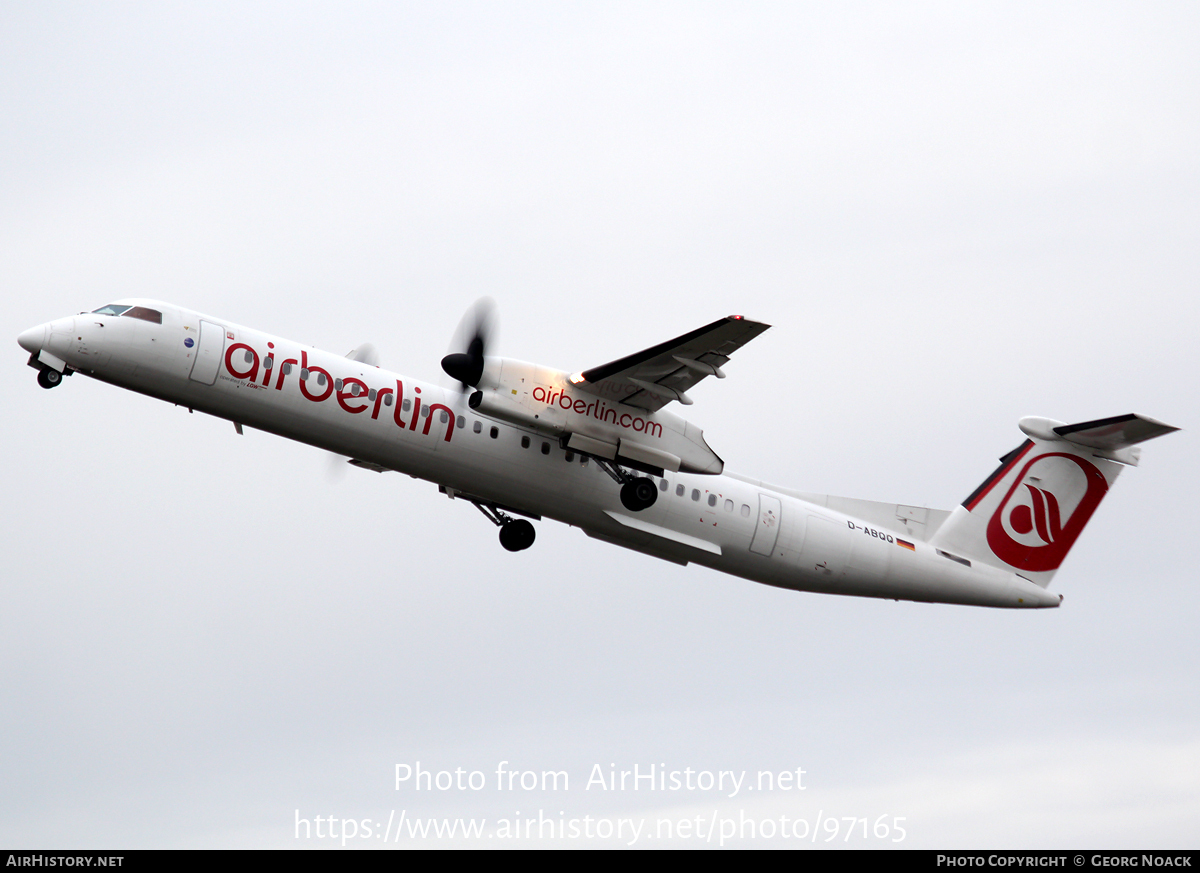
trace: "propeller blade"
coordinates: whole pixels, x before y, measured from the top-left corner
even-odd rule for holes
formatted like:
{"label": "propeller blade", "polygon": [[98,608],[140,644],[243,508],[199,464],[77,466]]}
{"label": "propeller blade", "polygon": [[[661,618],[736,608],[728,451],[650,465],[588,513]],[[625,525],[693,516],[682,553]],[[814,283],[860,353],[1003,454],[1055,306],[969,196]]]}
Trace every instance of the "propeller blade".
{"label": "propeller blade", "polygon": [[477,301],[464,315],[457,329],[451,347],[452,353],[445,356],[441,362],[442,369],[447,375],[461,383],[463,391],[476,386],[481,379],[485,363],[484,359],[496,322],[494,301],[485,297]]}
{"label": "propeller blade", "polygon": [[376,347],[370,343],[365,343],[348,352],[345,358],[375,367],[379,367],[379,356]]}
{"label": "propeller blade", "polygon": [[336,454],[331,452],[327,452],[326,469],[325,473],[327,482],[332,483],[339,482],[344,478],[347,467],[347,463],[348,459],[344,456]]}

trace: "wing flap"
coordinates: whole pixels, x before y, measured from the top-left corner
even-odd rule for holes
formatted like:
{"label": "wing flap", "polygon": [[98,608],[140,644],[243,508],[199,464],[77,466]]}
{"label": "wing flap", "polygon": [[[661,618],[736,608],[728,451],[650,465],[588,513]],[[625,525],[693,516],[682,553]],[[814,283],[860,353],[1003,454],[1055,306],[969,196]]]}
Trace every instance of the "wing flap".
{"label": "wing flap", "polygon": [[729,316],[693,331],[639,352],[581,372],[570,379],[582,391],[653,412],[675,400],[688,405],[692,402],[685,392],[710,374],[723,379],[721,368],[735,351],[766,330],[770,325],[745,319],[741,316]]}

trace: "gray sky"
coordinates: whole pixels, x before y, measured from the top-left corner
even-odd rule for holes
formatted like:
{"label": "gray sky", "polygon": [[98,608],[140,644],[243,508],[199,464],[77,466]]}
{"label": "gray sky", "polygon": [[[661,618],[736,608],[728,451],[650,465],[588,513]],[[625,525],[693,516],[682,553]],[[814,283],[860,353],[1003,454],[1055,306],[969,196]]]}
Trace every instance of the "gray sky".
{"label": "gray sky", "polygon": [[[1200,799],[1196,640],[1196,387],[1200,211],[1200,14],[1193,3],[1071,4],[222,4],[3,4],[0,9],[0,259],[10,366],[0,386],[7,514],[0,636],[0,844],[30,847],[322,846],[293,837],[295,815],[382,820],[388,816],[597,817],[905,817],[906,847],[1194,847]],[[501,307],[498,353],[572,370],[605,362],[734,312],[775,325],[699,388],[688,414],[732,470],[805,490],[952,508],[1022,439],[1015,422],[1027,413],[1074,421],[1138,411],[1186,429],[1146,446],[1142,468],[1127,470],[1054,581],[1063,609],[1018,613],[796,594],[639,556],[544,522],[533,550],[509,556],[476,510],[406,476],[331,469],[323,453],[77,377],[51,393],[38,388],[14,339],[26,327],[126,296],[152,296],[337,352],[374,341],[389,368],[432,380],[463,310],[485,293]],[[804,771],[805,791],[742,793],[584,790],[592,767]],[[395,791],[396,763],[489,773],[484,791]],[[501,760],[518,770],[567,770],[569,791],[497,792],[493,773]]]}

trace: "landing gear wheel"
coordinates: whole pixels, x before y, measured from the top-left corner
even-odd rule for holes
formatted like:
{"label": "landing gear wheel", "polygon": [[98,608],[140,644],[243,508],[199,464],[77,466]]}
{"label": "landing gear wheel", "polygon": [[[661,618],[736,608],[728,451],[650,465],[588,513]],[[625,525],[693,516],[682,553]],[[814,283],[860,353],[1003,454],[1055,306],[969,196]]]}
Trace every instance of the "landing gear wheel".
{"label": "landing gear wheel", "polygon": [[644,477],[636,477],[626,482],[622,487],[620,493],[621,502],[626,509],[637,512],[647,509],[657,501],[658,490],[652,480]]}
{"label": "landing gear wheel", "polygon": [[44,368],[39,371],[37,378],[38,384],[45,389],[53,388],[60,384],[62,379],[62,374],[55,370],[48,368]]}
{"label": "landing gear wheel", "polygon": [[501,544],[508,551],[515,552],[527,549],[533,544],[536,534],[534,526],[527,520],[519,519],[506,523],[501,527],[499,536]]}

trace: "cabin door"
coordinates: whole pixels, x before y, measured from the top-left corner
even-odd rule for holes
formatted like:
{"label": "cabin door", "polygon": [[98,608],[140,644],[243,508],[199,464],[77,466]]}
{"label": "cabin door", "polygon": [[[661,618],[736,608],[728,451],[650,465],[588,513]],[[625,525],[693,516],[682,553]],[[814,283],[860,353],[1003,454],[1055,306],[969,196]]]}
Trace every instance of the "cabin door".
{"label": "cabin door", "polygon": [[750,547],[750,551],[769,557],[773,553],[778,536],[781,523],[781,501],[776,497],[760,493],[759,500],[758,520]]}

